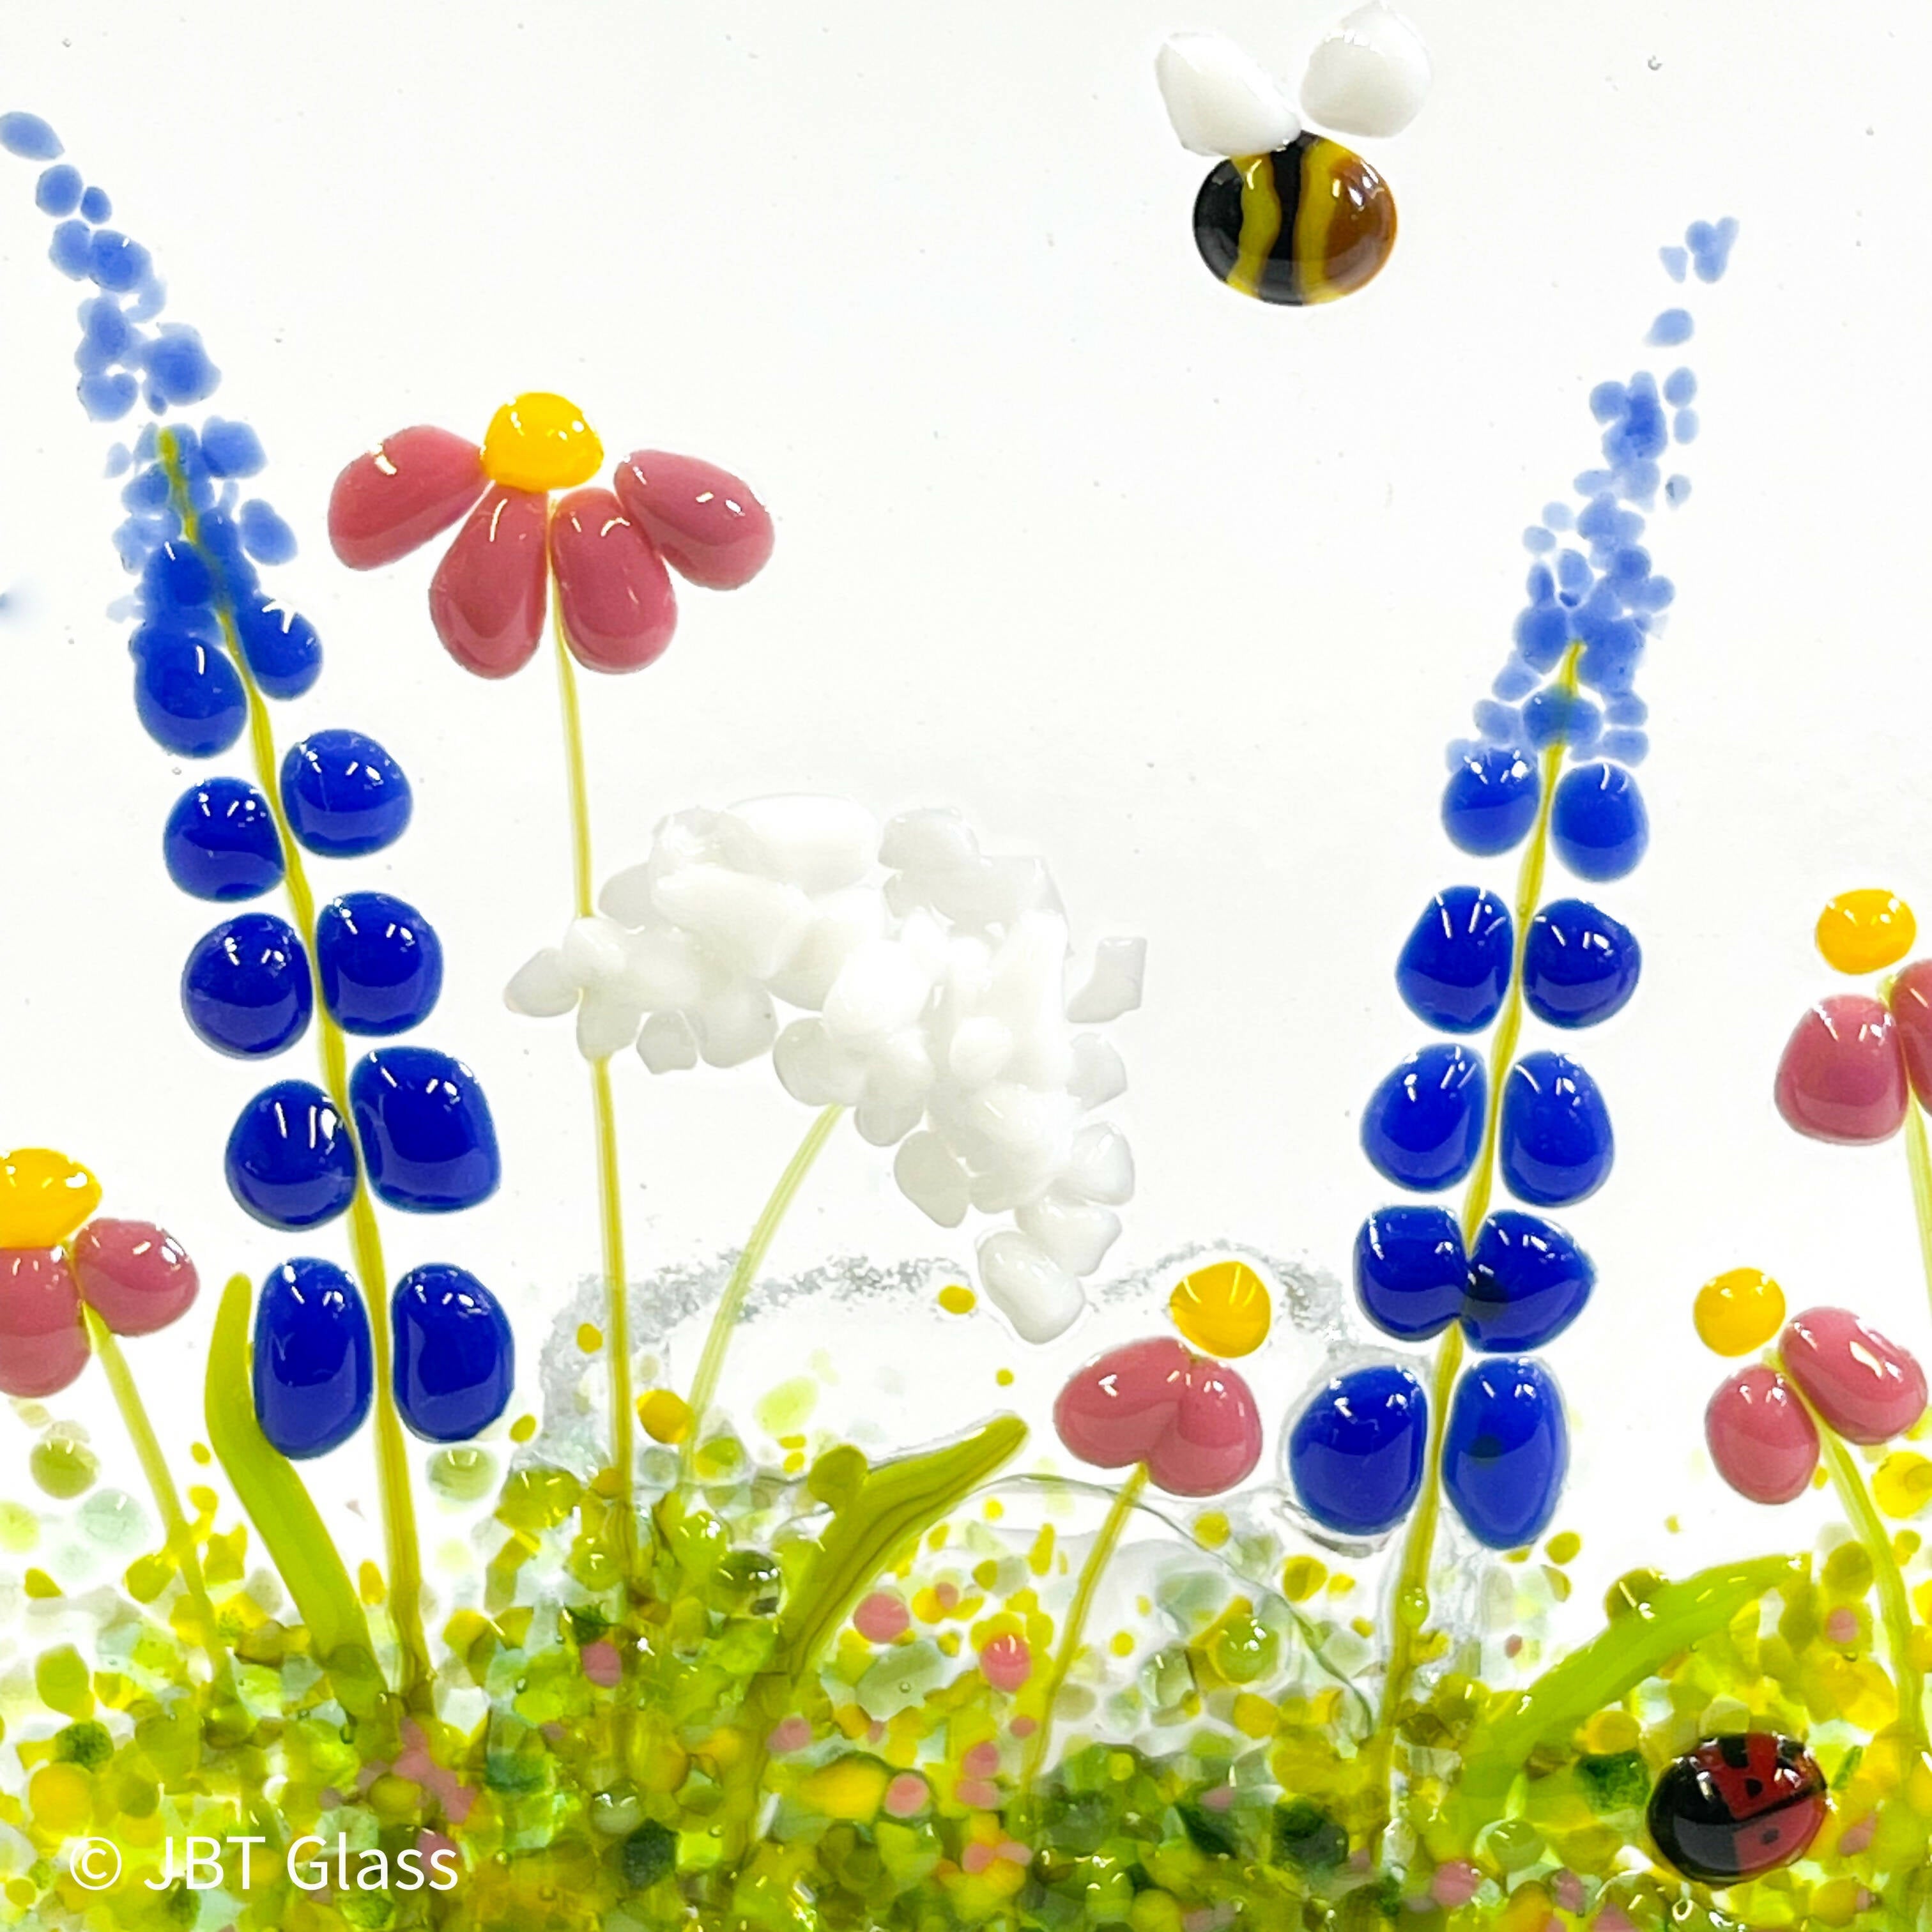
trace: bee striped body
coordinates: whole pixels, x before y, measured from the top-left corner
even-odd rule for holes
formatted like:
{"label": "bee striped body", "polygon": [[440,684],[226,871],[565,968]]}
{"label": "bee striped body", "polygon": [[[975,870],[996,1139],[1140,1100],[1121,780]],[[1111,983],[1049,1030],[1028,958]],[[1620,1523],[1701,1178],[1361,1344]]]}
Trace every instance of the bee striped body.
{"label": "bee striped body", "polygon": [[1223,161],[1210,172],[1198,195],[1193,215],[1196,242],[1211,272],[1234,290],[1270,303],[1300,306],[1332,300],[1360,289],[1379,272],[1393,250],[1397,226],[1394,200],[1379,174],[1360,156],[1326,137],[1304,133],[1281,150]]}

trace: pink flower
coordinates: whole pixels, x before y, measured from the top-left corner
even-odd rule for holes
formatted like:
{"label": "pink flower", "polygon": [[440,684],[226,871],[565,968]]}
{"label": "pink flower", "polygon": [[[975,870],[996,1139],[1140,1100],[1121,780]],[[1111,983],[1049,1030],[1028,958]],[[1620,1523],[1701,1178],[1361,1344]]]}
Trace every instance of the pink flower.
{"label": "pink flower", "polygon": [[[740,480],[697,458],[641,450],[616,466],[613,490],[585,487],[602,462],[602,444],[572,403],[553,394],[532,392],[499,409],[481,447],[433,426],[404,429],[348,464],[334,484],[328,511],[329,538],[339,559],[353,569],[376,568],[410,554],[469,514],[436,570],[429,592],[432,622],[446,647],[464,668],[487,678],[506,677],[527,663],[540,643],[550,578],[555,580],[563,641],[586,668],[608,672],[635,671],[655,661],[668,644],[676,624],[676,599],[665,565],[704,588],[733,589],[748,582],[769,559],[774,538],[770,513]],[[568,491],[553,507],[551,491]]]}

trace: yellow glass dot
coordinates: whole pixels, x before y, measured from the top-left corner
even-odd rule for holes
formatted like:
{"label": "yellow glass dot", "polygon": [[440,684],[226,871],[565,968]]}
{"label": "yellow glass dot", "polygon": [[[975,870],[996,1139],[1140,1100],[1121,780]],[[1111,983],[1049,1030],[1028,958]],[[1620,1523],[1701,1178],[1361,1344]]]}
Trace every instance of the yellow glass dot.
{"label": "yellow glass dot", "polygon": [[1259,1347],[1266,1339],[1271,1324],[1271,1305],[1266,1286],[1256,1273],[1244,1262],[1232,1260],[1213,1264],[1187,1275],[1176,1286],[1169,1300],[1170,1316],[1184,1340],[1206,1354],[1224,1358],[1245,1356]]}
{"label": "yellow glass dot", "polygon": [[1910,906],[1886,890],[1874,888],[1852,890],[1834,897],[1821,913],[1816,928],[1816,944],[1826,962],[1840,973],[1855,975],[1879,971],[1898,962],[1912,948],[1916,936],[1916,920]]}
{"label": "yellow glass dot", "polygon": [[1775,1280],[1756,1269],[1740,1268],[1727,1271],[1706,1283],[1696,1296],[1693,1314],[1696,1331],[1706,1346],[1720,1356],[1735,1357],[1766,1345],[1775,1335],[1784,1321],[1786,1306],[1784,1292]]}
{"label": "yellow glass dot", "polygon": [[76,1764],[58,1762],[43,1767],[34,1774],[28,1787],[28,1801],[36,1822],[45,1831],[66,1836],[79,1831],[88,1824],[92,1816],[92,1784],[87,1773]]}
{"label": "yellow glass dot", "polygon": [[509,1431],[512,1439],[520,1444],[526,1443],[532,1440],[537,1432],[538,1424],[535,1415],[526,1414],[519,1418],[512,1426]]}
{"label": "yellow glass dot", "polygon": [[38,1568],[30,1568],[26,1571],[22,1581],[23,1591],[27,1597],[32,1599],[49,1600],[61,1597],[63,1594],[59,1586],[45,1570]]}
{"label": "yellow glass dot", "polygon": [[647,1435],[655,1442],[670,1446],[682,1442],[689,1432],[693,1418],[689,1405],[673,1390],[658,1389],[647,1392],[637,1403],[640,1420]]}
{"label": "yellow glass dot", "polygon": [[576,1334],[577,1346],[580,1352],[593,1354],[602,1348],[603,1341],[602,1333],[595,1324],[587,1322],[580,1324]]}
{"label": "yellow glass dot", "polygon": [[1002,1367],[996,1371],[995,1376],[996,1384],[1003,1388],[1012,1386],[1016,1378],[1014,1373],[1010,1369]]}
{"label": "yellow glass dot", "polygon": [[387,1599],[386,1586],[381,1571],[373,1562],[364,1560],[360,1564],[358,1576],[358,1593],[362,1603],[370,1606],[379,1606]]}
{"label": "yellow glass dot", "polygon": [[963,1316],[971,1312],[976,1305],[976,1296],[970,1288],[962,1284],[953,1283],[940,1288],[936,1298],[940,1308],[949,1313]]}
{"label": "yellow glass dot", "polygon": [[1582,1538],[1574,1531],[1565,1531],[1551,1538],[1546,1546],[1546,1552],[1551,1561],[1560,1565],[1572,1562],[1582,1549]]}
{"label": "yellow glass dot", "polygon": [[482,466],[492,481],[508,488],[541,492],[570,488],[587,482],[598,470],[604,454],[601,441],[586,422],[574,403],[550,392],[527,392],[499,408],[491,422],[483,445]]}
{"label": "yellow glass dot", "polygon": [[52,1149],[23,1148],[0,1160],[0,1249],[47,1249],[58,1246],[80,1228],[98,1207],[101,1193],[100,1184],[87,1169]]}
{"label": "yellow glass dot", "polygon": [[1916,1516],[1932,1498],[1932,1461],[1916,1451],[1900,1450],[1888,1454],[1872,1477],[1872,1491],[1880,1509],[1896,1520]]}

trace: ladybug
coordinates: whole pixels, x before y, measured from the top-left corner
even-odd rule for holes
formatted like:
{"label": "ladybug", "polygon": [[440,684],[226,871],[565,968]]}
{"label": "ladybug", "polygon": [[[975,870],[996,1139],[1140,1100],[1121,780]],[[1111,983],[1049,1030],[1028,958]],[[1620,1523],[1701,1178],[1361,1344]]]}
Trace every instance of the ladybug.
{"label": "ladybug", "polygon": [[1672,1762],[1658,1779],[1646,1814],[1651,1835],[1664,1858],[1687,1876],[1719,1887],[1756,1877],[1794,1862],[1806,1852],[1827,1816],[1827,1785],[1820,1768],[1800,1741],[1770,1732],[1756,1731],[1714,1736]]}

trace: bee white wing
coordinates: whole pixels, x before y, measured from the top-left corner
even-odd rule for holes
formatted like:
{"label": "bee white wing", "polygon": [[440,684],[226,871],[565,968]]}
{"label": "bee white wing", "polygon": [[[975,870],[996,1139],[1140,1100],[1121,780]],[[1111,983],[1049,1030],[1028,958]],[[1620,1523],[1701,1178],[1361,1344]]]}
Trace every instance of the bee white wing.
{"label": "bee white wing", "polygon": [[1174,130],[1184,147],[1198,154],[1220,158],[1270,152],[1289,143],[1301,130],[1298,116],[1273,77],[1228,38],[1218,34],[1196,32],[1173,34],[1162,44],[1156,61],[1156,78]]}

